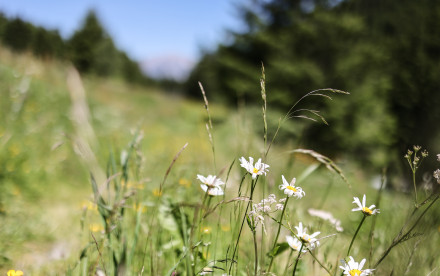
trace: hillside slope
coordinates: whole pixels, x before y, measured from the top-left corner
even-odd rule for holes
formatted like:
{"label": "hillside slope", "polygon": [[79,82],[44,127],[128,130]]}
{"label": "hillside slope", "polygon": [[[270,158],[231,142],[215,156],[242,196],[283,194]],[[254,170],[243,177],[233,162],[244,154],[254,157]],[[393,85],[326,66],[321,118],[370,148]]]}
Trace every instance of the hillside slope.
{"label": "hillside slope", "polygon": [[[204,124],[205,114],[202,103],[189,102],[179,97],[167,95],[162,91],[155,91],[128,84],[116,79],[100,79],[89,77],[78,83],[69,85],[69,81],[75,73],[69,64],[35,59],[30,55],[16,55],[7,50],[0,48],[0,157],[0,207],[1,215],[0,238],[3,242],[0,246],[0,271],[15,267],[25,270],[29,273],[53,273],[55,267],[66,269],[65,259],[78,258],[80,235],[80,221],[83,209],[92,201],[89,170],[104,170],[111,151],[118,152],[130,142],[134,130],[139,129],[146,134],[143,151],[149,153],[143,163],[148,178],[163,177],[165,167],[164,162],[170,163],[174,154],[187,142],[198,147],[189,147],[188,152],[197,152],[199,161],[209,158],[210,148]],[[85,99],[72,90],[85,90]],[[84,152],[84,143],[89,144],[91,152]],[[90,158],[95,158],[95,167],[90,167]],[[151,183],[150,192],[156,183]],[[188,160],[184,162],[197,162]]]}

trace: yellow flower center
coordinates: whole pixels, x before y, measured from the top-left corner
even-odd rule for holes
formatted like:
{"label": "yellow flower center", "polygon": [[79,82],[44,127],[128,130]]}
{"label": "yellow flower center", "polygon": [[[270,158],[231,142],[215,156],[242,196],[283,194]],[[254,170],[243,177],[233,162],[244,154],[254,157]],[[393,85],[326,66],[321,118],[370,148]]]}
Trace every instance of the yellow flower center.
{"label": "yellow flower center", "polygon": [[349,271],[350,276],[360,276],[362,272],[363,271],[361,271],[357,269],[354,269]]}
{"label": "yellow flower center", "polygon": [[253,168],[253,173],[257,174],[259,171],[257,168]]}
{"label": "yellow flower center", "polygon": [[287,186],[286,188],[294,192],[297,192],[297,189],[295,187],[291,186]]}
{"label": "yellow flower center", "polygon": [[310,240],[309,236],[306,234],[302,236],[301,239],[304,243],[309,243],[311,239]]}
{"label": "yellow flower center", "polygon": [[366,207],[362,208],[362,211],[364,214],[369,216],[372,215],[373,211]]}

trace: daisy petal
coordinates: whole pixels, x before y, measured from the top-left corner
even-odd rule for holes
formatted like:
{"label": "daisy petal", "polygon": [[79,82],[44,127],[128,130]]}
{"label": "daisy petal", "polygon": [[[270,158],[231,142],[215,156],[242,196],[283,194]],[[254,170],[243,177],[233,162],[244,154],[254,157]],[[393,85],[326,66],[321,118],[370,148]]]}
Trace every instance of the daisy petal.
{"label": "daisy petal", "polygon": [[358,269],[361,270],[366,261],[366,259],[365,259],[361,260],[361,262],[359,264]]}

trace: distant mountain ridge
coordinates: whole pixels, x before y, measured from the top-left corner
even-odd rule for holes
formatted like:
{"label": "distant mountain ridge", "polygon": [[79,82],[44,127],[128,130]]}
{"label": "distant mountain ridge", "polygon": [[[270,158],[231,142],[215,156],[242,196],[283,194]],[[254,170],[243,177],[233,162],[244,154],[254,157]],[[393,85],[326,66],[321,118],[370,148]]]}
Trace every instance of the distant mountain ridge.
{"label": "distant mountain ridge", "polygon": [[185,81],[188,77],[191,71],[194,67],[196,63],[195,61],[190,59],[183,56],[175,55],[163,55],[158,57],[147,59],[141,62],[140,66],[143,72],[149,76],[156,79],[169,79],[177,81]]}

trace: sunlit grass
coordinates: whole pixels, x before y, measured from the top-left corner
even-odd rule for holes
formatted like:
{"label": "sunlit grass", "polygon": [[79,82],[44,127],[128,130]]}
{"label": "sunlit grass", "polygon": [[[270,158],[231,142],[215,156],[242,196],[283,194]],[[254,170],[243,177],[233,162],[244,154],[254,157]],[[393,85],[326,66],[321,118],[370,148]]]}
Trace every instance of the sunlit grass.
{"label": "sunlit grass", "polygon": [[[353,162],[343,160],[333,161],[310,151],[297,151],[292,142],[268,147],[276,129],[278,118],[273,119],[270,105],[261,109],[239,107],[239,111],[210,102],[208,115],[201,95],[200,101],[191,101],[128,85],[118,80],[83,79],[92,126],[98,142],[90,145],[99,165],[106,177],[96,182],[93,188],[90,173],[98,179],[98,174],[75,149],[77,130],[70,111],[72,105],[67,84],[68,66],[54,62],[42,62],[25,55],[17,56],[1,49],[0,85],[2,96],[0,115],[0,217],[2,221],[0,232],[0,273],[5,274],[11,269],[23,271],[25,275],[92,275],[97,271],[110,275],[119,272],[123,275],[190,275],[204,273],[243,275],[263,274],[270,270],[277,275],[341,275],[339,267],[353,241],[350,253],[356,262],[367,259],[363,269],[372,268],[391,244],[414,209],[414,195],[386,189],[382,190],[378,208],[381,213],[365,218],[354,240],[353,238],[364,214],[354,211],[353,197],[367,196],[367,205],[376,204],[379,191],[371,187],[370,180]],[[439,270],[440,262],[434,253],[438,249],[440,230],[440,209],[436,203],[416,224],[409,240],[397,245],[376,269],[376,275],[389,275],[393,270],[396,275],[435,275]],[[280,224],[281,210],[264,217],[264,229],[243,212],[273,193],[277,200],[287,197],[279,188],[282,183],[281,174],[288,180],[297,179],[295,185],[304,189],[305,197],[288,199]],[[286,237],[297,235],[295,228],[301,221],[310,233],[318,232],[320,246],[301,254],[288,248]],[[224,195],[210,197],[202,189],[198,175],[215,175],[223,181]],[[239,160],[242,156],[270,164],[269,171],[254,178],[241,166]],[[309,213],[310,208],[328,212],[341,222],[342,232],[329,222]],[[409,221],[410,226],[430,202],[426,202]],[[430,194],[419,188],[418,205]],[[211,119],[213,127],[205,128]],[[253,202],[248,202],[252,190]]]}

